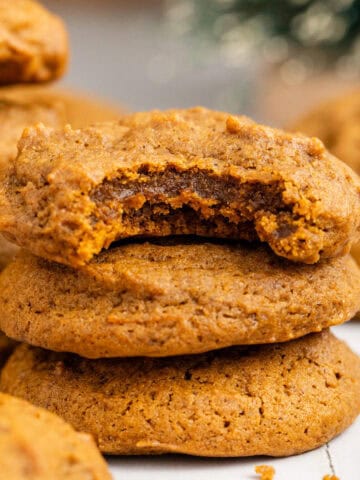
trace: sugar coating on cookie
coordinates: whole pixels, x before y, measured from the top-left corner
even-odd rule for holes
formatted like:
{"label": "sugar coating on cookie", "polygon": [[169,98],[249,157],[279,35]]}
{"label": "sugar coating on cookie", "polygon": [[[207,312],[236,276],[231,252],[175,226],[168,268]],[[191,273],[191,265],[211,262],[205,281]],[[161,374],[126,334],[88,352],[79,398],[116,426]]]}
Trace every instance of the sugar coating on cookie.
{"label": "sugar coating on cookie", "polygon": [[64,73],[68,60],[68,42],[66,30],[61,19],[49,12],[35,0],[0,0],[0,36],[1,40],[0,61],[0,85],[4,85],[21,83],[46,82],[56,79]]}
{"label": "sugar coating on cookie", "polygon": [[199,108],[186,110],[142,113],[125,116],[117,123],[100,124],[91,128],[55,130],[41,126],[26,130],[19,145],[19,154],[8,172],[1,197],[0,228],[9,238],[38,255],[63,263],[78,266],[90,261],[93,256],[120,238],[139,236],[163,236],[173,234],[192,234],[215,237],[237,238],[267,242],[276,254],[292,260],[309,263],[346,253],[359,236],[360,214],[360,180],[345,165],[329,155],[320,141],[258,125],[246,118]]}
{"label": "sugar coating on cookie", "polygon": [[128,356],[162,356],[197,353],[239,344],[271,343],[285,341],[347,321],[360,309],[360,269],[349,256],[326,260],[314,266],[291,262],[274,255],[269,248],[242,243],[201,241],[195,238],[174,237],[150,242],[141,241],[122,244],[100,254],[81,272],[66,266],[45,260],[23,251],[0,276],[0,303],[2,307],[0,326],[8,335],[21,341],[52,350],[73,352],[89,358]]}
{"label": "sugar coating on cookie", "polygon": [[24,345],[20,346],[10,358],[1,375],[1,388],[5,391],[19,396],[59,414],[76,428],[93,434],[103,452],[114,454],[156,454],[168,452],[217,457],[261,455],[280,456],[296,454],[319,447],[341,432],[352,423],[360,411],[360,359],[343,343],[326,331],[281,344],[229,349],[200,355],[155,359],[145,358],[88,360],[69,354],[56,353]]}
{"label": "sugar coating on cookie", "polygon": [[5,394],[0,392],[0,466],[1,478],[8,480],[16,480],[28,478],[39,480],[108,480],[112,478],[107,468],[106,463],[97,449],[94,441],[89,435],[77,432],[69,425],[52,413],[34,406],[23,400]]}

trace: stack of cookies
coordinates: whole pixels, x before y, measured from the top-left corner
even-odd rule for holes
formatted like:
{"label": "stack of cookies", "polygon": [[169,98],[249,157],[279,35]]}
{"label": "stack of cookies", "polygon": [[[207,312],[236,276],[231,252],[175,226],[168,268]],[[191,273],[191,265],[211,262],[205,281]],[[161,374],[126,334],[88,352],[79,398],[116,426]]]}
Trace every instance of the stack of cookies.
{"label": "stack of cookies", "polygon": [[320,141],[258,125],[247,118],[199,108],[124,115],[121,120],[80,129],[37,126],[24,130],[17,156],[5,169],[0,194],[0,228],[9,240],[24,248],[0,276],[0,326],[8,336],[22,342],[8,361],[1,374],[1,389],[60,415],[78,430],[92,434],[103,452],[113,454],[142,454],[174,452],[208,456],[291,455],[318,447],[348,427],[360,412],[360,359],[327,328],[346,321],[360,309],[360,269],[347,252],[360,235],[360,180],[351,169],[328,153]]}

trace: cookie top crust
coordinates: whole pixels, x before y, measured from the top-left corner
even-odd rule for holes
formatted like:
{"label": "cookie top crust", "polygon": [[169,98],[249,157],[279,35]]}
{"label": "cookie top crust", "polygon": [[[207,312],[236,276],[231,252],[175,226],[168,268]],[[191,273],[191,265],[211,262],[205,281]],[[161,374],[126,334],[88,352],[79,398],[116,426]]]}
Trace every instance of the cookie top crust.
{"label": "cookie top crust", "polygon": [[68,43],[67,34],[62,20],[48,11],[35,0],[0,0],[0,38],[1,42],[0,57],[0,85],[39,82],[47,82],[60,77],[65,71],[68,61]]}
{"label": "cookie top crust", "polygon": [[110,480],[111,476],[103,459],[98,451],[92,438],[88,434],[78,433],[61,419],[52,413],[32,405],[23,400],[5,394],[0,392],[0,470],[3,478],[9,480],[16,480],[26,478],[37,480],[61,480],[65,479],[74,480]]}
{"label": "cookie top crust", "polygon": [[61,354],[22,345],[13,354],[2,373],[1,388],[58,413],[77,428],[93,434],[101,450],[113,454],[183,453],[208,456],[291,455],[315,448],[323,444],[346,428],[360,412],[360,360],[346,345],[326,331],[281,344],[242,348],[235,348],[193,356],[157,359],[144,358],[87,360],[70,354]]}
{"label": "cookie top crust", "polygon": [[0,196],[0,229],[15,242],[40,256],[77,267],[89,262],[94,255],[120,238],[139,236],[161,236],[173,234],[193,234],[215,237],[257,239],[267,242],[276,254],[295,261],[314,263],[321,259],[345,254],[359,237],[360,213],[360,180],[348,167],[328,153],[320,141],[258,125],[246,118],[199,108],[185,110],[141,113],[124,116],[119,122],[99,124],[91,128],[55,130],[41,126],[27,129],[19,143],[19,154],[7,172]]}
{"label": "cookie top crust", "polygon": [[5,269],[0,278],[0,327],[12,338],[55,351],[67,351],[91,358],[135,356],[164,356],[197,353],[234,345],[285,341],[350,320],[360,308],[360,269],[349,256],[323,261],[316,265],[307,265],[291,262],[275,256],[268,247],[232,242],[212,242],[186,237],[176,238],[147,242],[124,243],[102,253],[90,262],[85,271],[80,271],[42,259],[24,251]]}

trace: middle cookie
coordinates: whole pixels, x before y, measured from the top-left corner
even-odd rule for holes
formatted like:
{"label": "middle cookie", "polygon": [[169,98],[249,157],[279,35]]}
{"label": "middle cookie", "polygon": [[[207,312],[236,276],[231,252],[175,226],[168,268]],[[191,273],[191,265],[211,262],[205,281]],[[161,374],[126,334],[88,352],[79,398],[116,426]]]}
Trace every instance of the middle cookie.
{"label": "middle cookie", "polygon": [[347,321],[360,309],[360,269],[349,256],[327,260],[315,265],[296,264],[277,257],[267,247],[236,243],[206,242],[190,239],[178,238],[147,242],[137,242],[119,245],[99,255],[86,267],[86,271],[78,271],[23,252],[5,269],[0,278],[0,328],[11,338],[52,350],[72,352],[88,358],[134,356],[163,356],[198,353],[233,345],[282,342]]}

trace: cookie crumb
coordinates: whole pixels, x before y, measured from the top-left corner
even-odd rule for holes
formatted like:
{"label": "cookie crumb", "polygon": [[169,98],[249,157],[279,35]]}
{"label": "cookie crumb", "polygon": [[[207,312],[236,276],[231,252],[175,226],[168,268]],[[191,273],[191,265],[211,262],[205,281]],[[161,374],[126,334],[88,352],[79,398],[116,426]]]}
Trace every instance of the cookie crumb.
{"label": "cookie crumb", "polygon": [[[260,475],[260,480],[272,480],[274,479],[275,471],[274,467],[266,465],[259,465],[255,467],[255,472]],[[337,480],[335,479],[325,479],[325,478],[322,480]]]}

